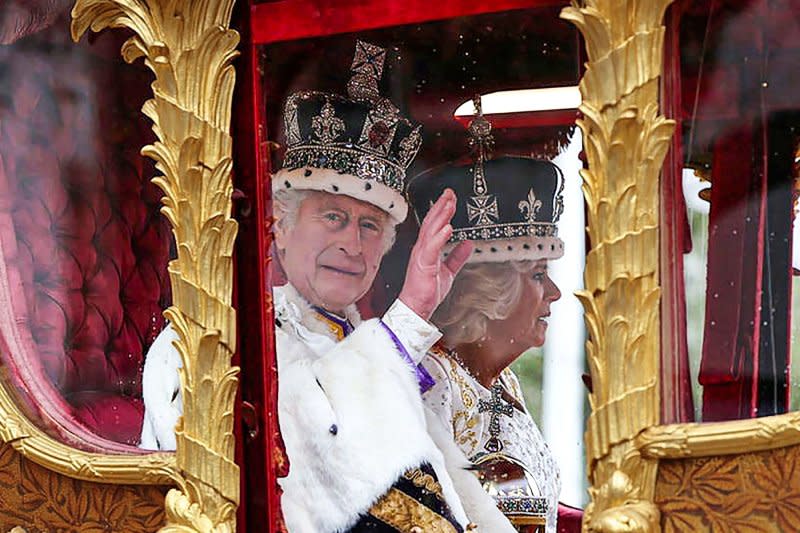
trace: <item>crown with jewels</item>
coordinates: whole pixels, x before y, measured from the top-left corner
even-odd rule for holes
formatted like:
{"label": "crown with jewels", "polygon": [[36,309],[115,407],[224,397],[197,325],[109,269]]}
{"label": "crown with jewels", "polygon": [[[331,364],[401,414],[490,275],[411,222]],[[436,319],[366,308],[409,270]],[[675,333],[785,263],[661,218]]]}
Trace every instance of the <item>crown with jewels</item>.
{"label": "crown with jewels", "polygon": [[454,230],[445,253],[461,240],[475,241],[475,248],[469,262],[495,262],[511,260],[555,259],[563,255],[563,242],[557,237],[557,223],[563,210],[563,172],[550,161],[510,155],[492,157],[494,142],[491,123],[482,115],[480,96],[474,98],[476,116],[469,125],[470,147],[473,151],[473,164],[450,163],[427,171],[415,177],[409,185],[408,195],[418,220],[422,220],[432,205],[446,188],[453,189],[457,197],[456,211],[451,223]]}
{"label": "crown with jewels", "polygon": [[318,190],[338,194],[344,194],[375,205],[388,213],[399,223],[406,218],[408,206],[403,195],[406,172],[421,147],[421,126],[413,123],[401,115],[397,107],[387,98],[380,96],[378,86],[386,57],[385,49],[357,40],[355,56],[351,68],[352,76],[347,86],[347,96],[315,91],[304,91],[292,94],[286,101],[284,115],[287,149],[282,166],[273,179],[273,189],[290,188]]}

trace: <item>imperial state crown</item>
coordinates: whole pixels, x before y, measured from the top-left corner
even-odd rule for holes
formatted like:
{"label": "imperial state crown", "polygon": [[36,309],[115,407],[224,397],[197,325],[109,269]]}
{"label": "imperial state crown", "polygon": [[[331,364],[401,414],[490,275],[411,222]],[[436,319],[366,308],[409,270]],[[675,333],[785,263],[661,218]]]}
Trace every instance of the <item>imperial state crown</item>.
{"label": "imperial state crown", "polygon": [[347,86],[347,96],[317,91],[303,91],[292,94],[286,101],[284,115],[287,149],[282,167],[273,178],[273,189],[307,189],[347,195],[372,204],[387,212],[397,222],[404,220],[408,209],[403,194],[407,169],[416,156],[421,145],[421,127],[402,116],[398,108],[387,98],[380,96],[378,86],[386,56],[385,49],[357,40],[355,56],[351,68],[352,76]]}

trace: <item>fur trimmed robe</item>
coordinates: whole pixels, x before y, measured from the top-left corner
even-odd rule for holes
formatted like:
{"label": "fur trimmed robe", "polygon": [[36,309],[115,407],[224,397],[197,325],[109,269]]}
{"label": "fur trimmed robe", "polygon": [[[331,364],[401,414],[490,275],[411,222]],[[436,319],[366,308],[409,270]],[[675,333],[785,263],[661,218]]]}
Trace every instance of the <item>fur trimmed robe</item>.
{"label": "fur trimmed robe", "polygon": [[[470,471],[466,470],[469,464],[437,417],[428,411],[423,405],[414,368],[403,359],[390,335],[377,319],[362,322],[354,306],[347,310],[347,319],[356,327],[349,336],[340,341],[329,326],[292,286],[273,288],[276,320],[276,344],[279,378],[279,423],[290,464],[289,475],[279,481],[283,490],[282,507],[289,533],[335,533],[347,531],[381,498],[406,471],[426,463],[433,467],[444,497],[456,521],[464,528],[470,521],[478,525],[478,532],[499,533],[515,531]],[[413,360],[419,361],[440,335],[427,335],[423,326],[433,328],[401,304],[392,306],[383,319],[401,341]],[[147,358],[168,359],[149,353]],[[149,410],[146,384],[145,403]]]}

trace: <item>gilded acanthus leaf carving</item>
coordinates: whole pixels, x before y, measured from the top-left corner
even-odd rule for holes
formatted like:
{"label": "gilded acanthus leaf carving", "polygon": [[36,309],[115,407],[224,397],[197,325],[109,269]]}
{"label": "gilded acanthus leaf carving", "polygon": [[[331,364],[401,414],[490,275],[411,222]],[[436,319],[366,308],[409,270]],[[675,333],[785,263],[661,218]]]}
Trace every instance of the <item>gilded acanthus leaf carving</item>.
{"label": "gilded acanthus leaf carving", "polygon": [[134,32],[122,47],[123,57],[129,62],[141,57],[154,74],[153,97],[143,107],[144,114],[152,120],[157,141],[141,152],[155,160],[159,175],[153,180],[164,192],[162,212],[171,223],[177,247],[177,258],[168,265],[174,304],[165,313],[179,337],[175,344],[183,362],[180,374],[184,412],[176,430],[177,446],[178,489],[171,491],[166,499],[167,531],[227,532],[235,530],[235,509],[239,502],[239,469],[234,462],[233,407],[239,370],[230,363],[235,347],[235,312],[231,306],[233,273],[231,256],[238,225],[231,216],[231,138],[229,133],[232,97],[235,75],[232,63],[240,37],[228,27],[234,0],[77,0],[73,12],[72,36],[77,39],[90,28],[94,31],[122,26]]}
{"label": "gilded acanthus leaf carving", "polygon": [[795,445],[800,439],[800,412],[791,412],[786,414],[750,419],[708,423],[692,423],[657,426],[649,428],[637,437],[637,446],[643,455],[651,458],[672,459],[684,457],[697,457],[769,450]]}
{"label": "gilded acanthus leaf carving", "polygon": [[658,461],[642,456],[633,444],[636,436],[649,426],[658,425],[659,323],[660,287],[658,277],[659,172],[674,130],[674,123],[659,114],[658,93],[662,63],[664,27],[661,20],[670,0],[629,0],[613,3],[602,0],[585,0],[564,9],[561,16],[575,24],[584,36],[589,60],[581,85],[583,118],[577,122],[583,133],[588,168],[582,171],[584,195],[587,203],[588,231],[592,248],[586,259],[585,290],[577,294],[584,307],[588,334],[587,357],[592,379],[591,409],[586,435],[587,456],[592,498],[584,517],[584,531],[610,532],[659,531],[659,512],[652,500]]}
{"label": "gilded acanthus leaf carving", "polygon": [[89,482],[64,476],[39,465],[20,454],[9,445],[3,444],[0,448],[0,531],[26,531],[30,533],[47,533],[57,531],[74,531],[89,532],[120,531],[135,533],[147,533],[157,530],[164,522],[163,498],[168,487],[142,486],[130,486]]}
{"label": "gilded acanthus leaf carving", "polygon": [[662,514],[663,529],[665,533],[690,531],[697,532],[753,532],[773,533],[795,531],[800,523],[800,454],[799,446],[754,453],[664,461],[660,464],[655,497]]}

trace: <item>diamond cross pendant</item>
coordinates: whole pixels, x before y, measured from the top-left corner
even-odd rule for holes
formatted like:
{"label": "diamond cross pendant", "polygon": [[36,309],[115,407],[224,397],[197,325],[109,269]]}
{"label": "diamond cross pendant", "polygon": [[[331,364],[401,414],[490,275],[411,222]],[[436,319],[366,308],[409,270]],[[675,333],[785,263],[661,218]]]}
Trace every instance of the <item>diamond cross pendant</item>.
{"label": "diamond cross pendant", "polygon": [[492,396],[491,401],[479,400],[478,409],[480,413],[488,411],[490,412],[489,432],[491,437],[483,447],[488,451],[494,453],[499,452],[503,447],[502,443],[499,439],[500,429],[500,415],[504,415],[510,418],[513,417],[513,406],[508,402],[502,398],[503,390],[502,385],[498,382],[493,385],[491,390]]}

